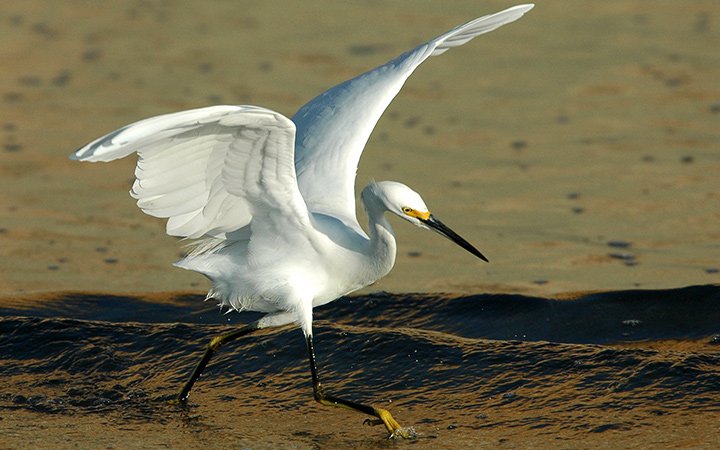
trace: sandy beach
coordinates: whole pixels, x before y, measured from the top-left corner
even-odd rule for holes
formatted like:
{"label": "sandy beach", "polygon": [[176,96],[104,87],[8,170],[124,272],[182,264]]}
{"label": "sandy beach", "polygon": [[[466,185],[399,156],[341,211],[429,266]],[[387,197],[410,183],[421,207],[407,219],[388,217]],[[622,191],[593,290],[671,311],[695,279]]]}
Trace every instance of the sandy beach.
{"label": "sandy beach", "polygon": [[[399,247],[396,267],[386,278],[358,293],[471,295],[507,294],[573,300],[592,292],[619,292],[634,289],[658,290],[720,284],[720,87],[720,4],[712,0],[599,2],[587,0],[568,2],[542,1],[523,19],[422,64],[379,122],[361,161],[357,179],[359,190],[371,179],[402,181],[421,193],[434,214],[478,247],[491,261],[485,264],[436,236],[394,221]],[[164,222],[142,214],[127,193],[133,181],[134,158],[103,164],[72,163],[67,156],[80,146],[123,125],[158,114],[214,104],[256,104],[291,116],[302,104],[329,87],[376,66],[462,22],[511,6],[509,2],[370,2],[153,2],[30,1],[6,3],[0,11],[0,276],[0,306],[8,320],[7,336],[36,322],[12,322],[14,316],[47,317],[47,301],[80,293],[96,296],[127,296],[154,305],[173,305],[181,293],[201,299],[210,285],[202,276],[170,266],[183,253],[183,242],[164,234]],[[256,392],[258,404],[226,400],[244,373],[223,377],[218,396],[205,393],[187,420],[162,421],[167,410],[159,406],[140,421],[125,420],[124,409],[107,419],[82,408],[55,414],[14,402],[19,391],[36,389],[50,399],[59,394],[20,373],[8,373],[14,384],[0,392],[0,429],[12,430],[0,447],[68,447],[89,436],[87,447],[141,447],[141,435],[154,445],[176,448],[237,446],[255,448],[311,448],[396,446],[379,439],[377,430],[346,428],[361,421],[315,407],[310,396],[300,398],[310,414],[293,409],[299,401],[293,389],[267,420],[254,414],[268,394]],[[679,415],[651,415],[633,419],[650,425],[568,431],[556,424],[548,426],[553,439],[519,418],[529,409],[494,411],[493,427],[451,428],[461,414],[447,416],[413,448],[479,446],[578,448],[714,447],[708,437],[720,435],[711,409],[703,407],[694,415],[690,406]],[[717,349],[709,332],[701,337],[667,338],[663,333],[652,335],[651,344],[625,343],[625,349],[673,362],[709,357],[706,373],[717,380]],[[431,399],[389,389],[409,422],[420,423],[442,407],[442,386]],[[127,325],[138,319],[78,315],[80,335],[91,339],[98,332],[92,320]],[[158,394],[183,376],[187,360],[155,367],[171,373],[146,389]],[[288,375],[305,393],[307,373],[300,357]],[[498,354],[511,351],[509,340],[481,335]],[[20,344],[12,344],[3,356],[6,365],[18,363]],[[235,442],[221,438],[240,416],[248,422],[234,432]],[[193,326],[194,345],[210,336],[199,324]],[[33,429],[27,423],[47,431],[33,445],[27,440]],[[58,321],[71,317],[82,308],[58,308]],[[567,422],[587,419],[581,408],[563,416]],[[328,371],[338,381],[347,369],[338,364]],[[154,329],[141,329],[127,332],[128,341]],[[113,374],[126,376],[138,368],[129,364]],[[153,320],[170,323],[164,308]],[[457,339],[458,352],[476,352]],[[531,345],[523,351],[532,356],[540,351]],[[190,357],[196,346],[174,356]],[[330,429],[344,429],[338,439]]]}
{"label": "sandy beach", "polygon": [[[450,243],[409,227],[396,226],[401,249],[393,273],[370,290],[413,292],[516,291],[549,294],[580,290],[671,287],[718,282],[719,192],[716,177],[720,164],[717,148],[720,93],[717,87],[720,65],[714,51],[720,36],[714,21],[719,8],[714,2],[542,2],[524,19],[424,64],[410,80],[379,123],[363,157],[357,180],[361,188],[370,179],[399,179],[422,193],[435,213],[477,245],[492,261],[486,265],[456,251]],[[468,19],[508,6],[502,2],[454,2],[452,7],[426,2],[409,12],[403,2],[339,6],[327,1],[298,6],[269,1],[244,9],[228,3],[208,8],[202,3],[145,3],[30,2],[4,7],[2,32],[1,173],[2,266],[0,284],[4,293],[71,290],[144,291],[206,289],[204,278],[168,267],[182,251],[176,240],[163,235],[164,223],[140,213],[127,193],[132,180],[133,158],[105,165],[74,164],[66,156],[83,144],[122,125],[156,114],[219,103],[263,105],[289,115],[310,98],[332,85],[379,64],[422,41]]]}

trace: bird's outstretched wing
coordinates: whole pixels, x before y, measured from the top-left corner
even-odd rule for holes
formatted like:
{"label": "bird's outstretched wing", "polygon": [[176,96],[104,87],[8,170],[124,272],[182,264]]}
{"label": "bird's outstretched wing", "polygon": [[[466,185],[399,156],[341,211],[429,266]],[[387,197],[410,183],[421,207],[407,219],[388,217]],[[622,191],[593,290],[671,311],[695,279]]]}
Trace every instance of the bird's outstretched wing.
{"label": "bird's outstretched wing", "polygon": [[131,124],[94,141],[75,152],[70,159],[85,161],[111,161],[137,152],[138,160],[131,194],[144,212],[152,216],[168,219],[167,230],[168,235],[196,238],[210,236],[224,239],[230,233],[246,226],[261,216],[261,220],[282,220],[303,228],[310,225],[309,213],[297,187],[294,163],[294,148],[295,126],[289,119],[271,110],[250,106],[214,106],[153,117]]}
{"label": "bird's outstretched wing", "polygon": [[292,119],[297,127],[295,163],[300,190],[310,211],[333,216],[350,226],[357,227],[354,185],[358,162],[365,145],[379,118],[417,66],[429,57],[441,54],[451,48],[464,44],[473,38],[516,20],[532,8],[532,3],[513,7],[497,13],[479,18],[457,27],[423,44],[383,65],[334,87],[315,98],[301,108]]}

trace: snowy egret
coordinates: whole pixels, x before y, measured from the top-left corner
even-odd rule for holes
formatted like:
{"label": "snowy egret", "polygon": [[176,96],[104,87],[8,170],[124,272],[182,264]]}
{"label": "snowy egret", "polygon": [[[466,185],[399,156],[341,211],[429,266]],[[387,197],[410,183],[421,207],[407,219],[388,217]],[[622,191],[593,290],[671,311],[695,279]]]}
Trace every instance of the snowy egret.
{"label": "snowy egret", "polygon": [[392,437],[411,437],[411,429],[402,428],[386,409],[359,404],[327,394],[319,380],[313,347],[312,310],[385,277],[395,263],[396,241],[385,213],[390,212],[415,225],[437,232],[486,262],[483,254],[432,215],[419,194],[399,182],[371,182],[360,194],[369,221],[367,234],[359,224],[355,212],[354,182],[359,158],[377,121],[415,68],[425,60],[519,18],[534,6],[526,3],[465,23],[407,52],[385,64],[329,89],[302,107],[291,120],[274,111],[254,106],[212,106],[148,118],[124,127],[90,143],[75,152],[70,159],[85,161],[111,161],[137,152],[136,179],[130,193],[145,214],[167,219],[167,234],[193,239],[192,249],[176,266],[203,274],[213,282],[207,296],[234,310],[268,313],[262,318],[233,332],[212,339],[204,355],[177,397],[184,402],[211,357],[223,344],[262,328],[298,323],[306,339],[315,399],[324,405],[345,407],[375,417],[370,423],[384,425]]}

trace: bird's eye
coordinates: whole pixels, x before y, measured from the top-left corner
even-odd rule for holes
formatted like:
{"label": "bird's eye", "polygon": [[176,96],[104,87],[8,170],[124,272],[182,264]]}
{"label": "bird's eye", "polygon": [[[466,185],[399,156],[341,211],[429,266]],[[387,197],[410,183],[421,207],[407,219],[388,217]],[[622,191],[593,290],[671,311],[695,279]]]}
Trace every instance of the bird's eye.
{"label": "bird's eye", "polygon": [[403,207],[402,210],[405,214],[410,214],[413,210],[412,208],[408,207]]}

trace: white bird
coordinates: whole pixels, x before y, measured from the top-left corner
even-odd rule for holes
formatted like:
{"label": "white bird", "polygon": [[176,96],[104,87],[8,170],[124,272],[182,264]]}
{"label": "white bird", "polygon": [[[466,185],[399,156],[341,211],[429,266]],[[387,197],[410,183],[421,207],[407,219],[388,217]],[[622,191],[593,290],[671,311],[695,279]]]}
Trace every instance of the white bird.
{"label": "white bird", "polygon": [[190,253],[175,265],[204,274],[213,284],[207,296],[235,310],[267,313],[263,318],[211,341],[199,364],[177,397],[183,403],[211,356],[224,343],[262,328],[298,323],[304,334],[309,354],[315,399],[322,404],[346,407],[377,418],[370,423],[384,425],[392,437],[410,437],[413,430],[401,427],[385,409],[359,404],[326,394],[318,378],[312,339],[312,309],[377,281],[388,273],[395,263],[396,240],[384,212],[390,212],[415,225],[438,232],[478,257],[487,261],[479,251],[435,218],[417,193],[397,181],[372,182],[362,190],[361,199],[369,220],[367,234],[356,219],[354,186],[358,160],[377,121],[415,68],[429,57],[437,55],[519,18],[534,6],[526,3],[465,23],[407,52],[385,64],[329,89],[302,107],[291,120],[274,111],[254,106],[212,106],[148,118],[124,127],[90,143],[75,152],[70,159],[85,161],[111,161],[137,152],[138,160],[131,195],[145,214],[167,219],[167,234],[196,240]]}

